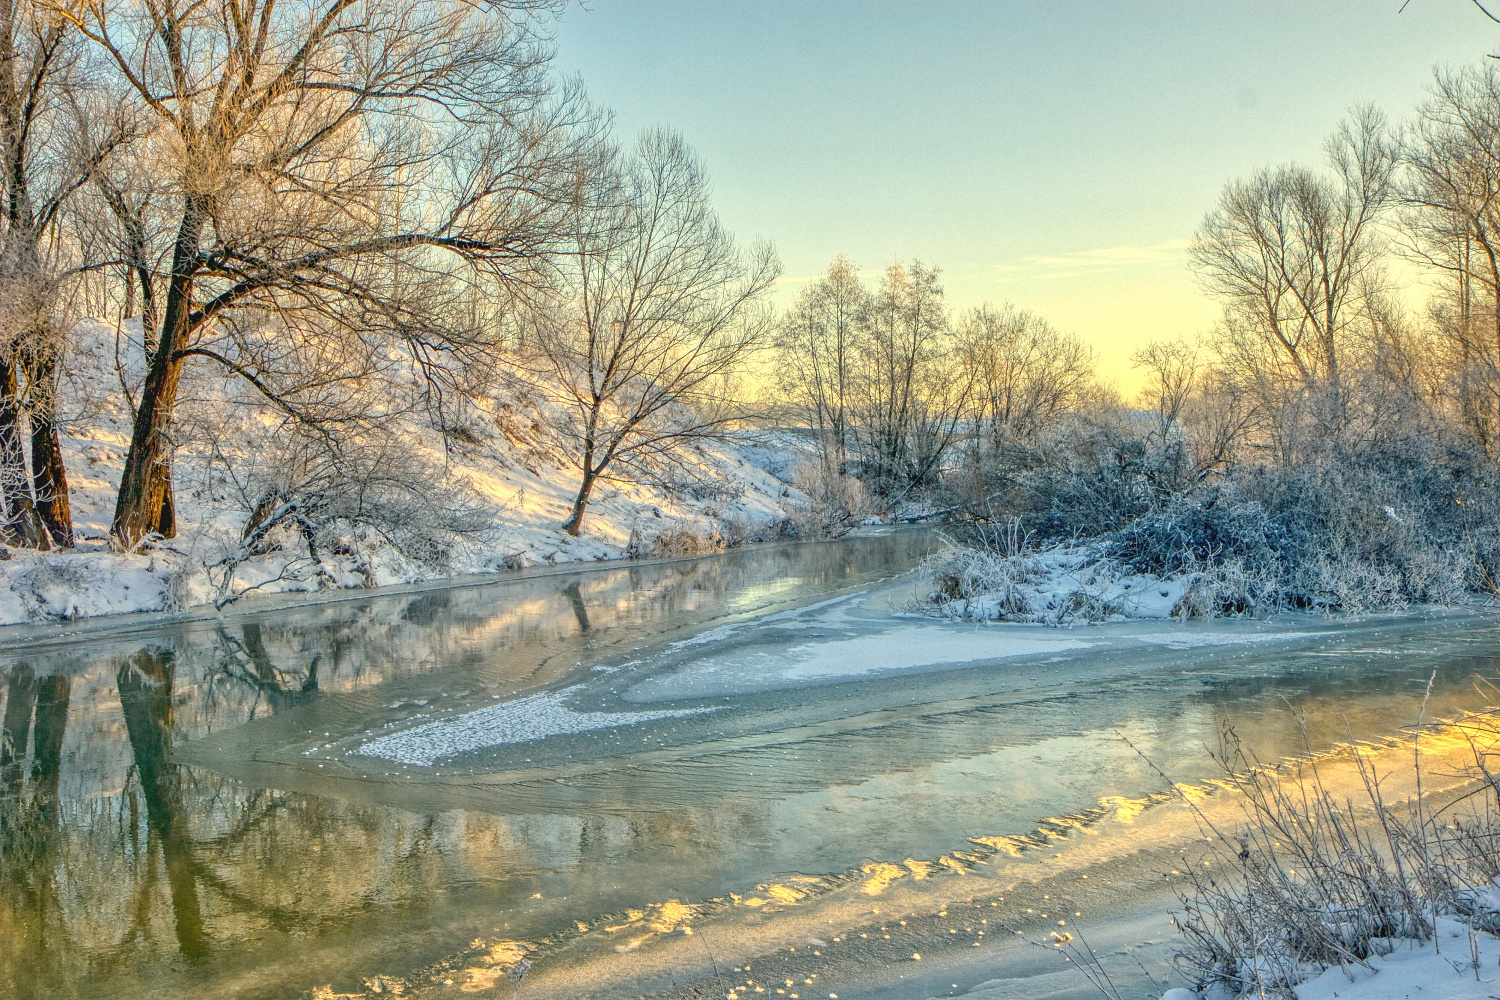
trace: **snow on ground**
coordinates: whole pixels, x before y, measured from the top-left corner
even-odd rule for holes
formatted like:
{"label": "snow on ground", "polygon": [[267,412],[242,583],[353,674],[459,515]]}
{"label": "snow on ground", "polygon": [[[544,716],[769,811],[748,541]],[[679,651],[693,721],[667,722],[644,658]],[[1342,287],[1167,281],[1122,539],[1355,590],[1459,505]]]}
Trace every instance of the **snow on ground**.
{"label": "snow on ground", "polygon": [[249,511],[244,488],[275,459],[281,415],[240,380],[203,364],[186,369],[177,413],[180,439],[173,470],[178,522],[178,536],[147,553],[111,553],[107,536],[131,430],[129,394],[141,368],[138,332],[90,320],[79,326],[58,401],[77,549],[54,553],[0,548],[0,625],[145,611],[177,610],[251,592],[271,593],[396,584],[554,564],[705,551],[769,535],[785,516],[783,504],[801,497],[788,481],[806,442],[789,431],[747,435],[743,441],[698,447],[687,456],[700,487],[668,493],[645,486],[599,485],[578,539],[560,531],[577,487],[576,472],[544,401],[505,398],[466,408],[456,434],[444,435],[413,415],[394,416],[388,429],[400,442],[401,460],[415,476],[435,477],[462,504],[478,513],[488,526],[462,535],[437,561],[411,559],[369,531],[352,551],[325,553],[320,567],[292,547],[239,562],[228,580],[208,569],[237,549]]}
{"label": "snow on ground", "polygon": [[1129,573],[1107,558],[1096,544],[1059,545],[1040,552],[1007,557],[970,550],[954,550],[935,558],[937,582],[945,599],[939,602],[939,612],[950,617],[984,621],[1007,621],[1057,624],[1078,620],[1167,619],[1181,614],[1183,600],[1192,579]]}
{"label": "snow on ground", "polygon": [[1294,990],[1299,1000],[1477,1000],[1500,995],[1500,938],[1473,930],[1458,921],[1439,918],[1435,941],[1422,943],[1409,940],[1382,942],[1389,953],[1368,958],[1368,968],[1330,969]]}
{"label": "snow on ground", "polygon": [[[1378,939],[1372,943],[1376,952],[1363,965],[1329,968],[1294,989],[1297,1000],[1490,1000],[1500,994],[1500,939],[1482,931],[1473,931],[1465,924],[1455,920],[1439,918],[1436,923],[1437,932],[1433,941]],[[1221,994],[1212,993],[1206,998],[1188,989],[1176,988],[1163,995],[1162,1000],[1221,1000]]]}

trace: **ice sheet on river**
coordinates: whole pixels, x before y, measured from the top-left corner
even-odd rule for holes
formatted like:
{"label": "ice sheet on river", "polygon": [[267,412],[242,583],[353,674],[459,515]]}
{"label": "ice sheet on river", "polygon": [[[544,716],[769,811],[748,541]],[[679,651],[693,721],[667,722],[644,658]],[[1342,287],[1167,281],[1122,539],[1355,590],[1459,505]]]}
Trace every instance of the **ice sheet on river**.
{"label": "ice sheet on river", "polygon": [[941,664],[962,664],[976,661],[1025,656],[1040,656],[1092,646],[1092,642],[1073,639],[1034,638],[999,634],[991,630],[955,632],[924,625],[914,625],[829,642],[804,644],[787,650],[786,655],[791,662],[781,672],[782,676],[793,679],[847,676],[887,670],[911,669]]}
{"label": "ice sheet on river", "polygon": [[913,624],[787,646],[778,643],[690,661],[683,669],[645,679],[624,693],[627,701],[644,702],[720,696],[853,678],[879,672],[889,672],[1017,658],[1037,659],[1096,645],[1080,639],[1024,636],[985,627],[957,630],[946,624]]}
{"label": "ice sheet on river", "polygon": [[565,702],[580,690],[577,686],[502,703],[368,741],[354,752],[361,755],[377,757],[410,765],[427,766],[443,758],[502,745],[531,742],[551,737],[612,728],[714,711],[710,708],[612,713],[573,710]]}
{"label": "ice sheet on river", "polygon": [[[688,639],[669,642],[655,654],[607,669],[580,685],[489,706],[371,739],[354,753],[421,767],[468,752],[705,713],[716,709],[654,706],[710,698],[726,702],[719,709],[732,709],[738,696],[862,681],[873,676],[1002,665],[1009,669],[1031,668],[1071,653],[1092,647],[1149,645],[1182,648],[1307,637],[1313,634],[1276,629],[1251,632],[1240,626],[1186,629],[1158,624],[1091,631],[1087,639],[1033,626],[967,625],[903,617],[869,606],[870,592],[860,592],[707,630]],[[641,711],[588,711],[569,706],[587,693],[597,708],[597,696],[643,706]]]}

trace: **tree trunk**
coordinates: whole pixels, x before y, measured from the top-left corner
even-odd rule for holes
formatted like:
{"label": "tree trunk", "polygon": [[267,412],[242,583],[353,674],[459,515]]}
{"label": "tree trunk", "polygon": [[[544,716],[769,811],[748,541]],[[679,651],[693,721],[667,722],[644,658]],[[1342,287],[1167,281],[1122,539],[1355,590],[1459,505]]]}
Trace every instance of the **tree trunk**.
{"label": "tree trunk", "polygon": [[112,530],[117,542],[131,548],[152,533],[171,538],[175,533],[175,507],[172,496],[170,468],[172,448],[171,425],[182,365],[180,352],[187,348],[191,330],[192,290],[202,229],[206,218],[205,207],[199,199],[189,199],[174,250],[173,274],[167,290],[160,341],[151,357],[133,427],[132,439],[122,476]]}
{"label": "tree trunk", "polygon": [[119,542],[130,548],[152,533],[171,538],[175,533],[174,507],[171,495],[170,463],[171,455],[170,426],[182,361],[169,359],[169,345],[159,350],[145,382],[118,495],[112,531]]}
{"label": "tree trunk", "polygon": [[597,473],[591,471],[586,464],[582,484],[573,504],[570,515],[562,526],[564,531],[572,537],[579,537],[582,524],[592,489],[596,481]]}
{"label": "tree trunk", "polygon": [[31,417],[31,451],[32,482],[37,513],[55,545],[71,548],[74,543],[67,479],[60,444],[56,413],[56,356],[50,353],[36,362],[30,382],[44,393]]}
{"label": "tree trunk", "polygon": [[15,367],[9,360],[0,361],[0,492],[0,516],[4,517],[0,529],[0,537],[8,543],[46,550],[51,547],[50,536],[36,509],[26,468]]}

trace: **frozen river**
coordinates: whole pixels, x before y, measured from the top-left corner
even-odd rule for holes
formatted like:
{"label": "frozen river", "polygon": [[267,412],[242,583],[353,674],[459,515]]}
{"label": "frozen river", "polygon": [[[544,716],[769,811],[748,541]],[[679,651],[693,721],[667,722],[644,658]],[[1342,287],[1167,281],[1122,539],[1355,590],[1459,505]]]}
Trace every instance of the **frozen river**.
{"label": "frozen river", "polygon": [[1319,618],[1058,629],[941,623],[910,612],[921,592],[910,571],[936,539],[918,528],[819,544],[768,546],[670,564],[613,566],[191,621],[92,626],[72,634],[0,633],[5,756],[0,756],[0,997],[505,996],[516,991],[504,973],[524,956],[533,965],[520,997],[736,996],[873,998],[1090,996],[1089,983],[1043,943],[1060,918],[1088,934],[1128,995],[1150,995],[1171,944],[1172,870],[1198,833],[1155,769],[1207,800],[1218,794],[1208,753],[1227,718],[1267,761],[1391,738],[1415,721],[1427,680],[1437,670],[1430,716],[1451,717],[1482,706],[1474,678],[1496,676],[1497,624],[1461,613],[1338,623]]}

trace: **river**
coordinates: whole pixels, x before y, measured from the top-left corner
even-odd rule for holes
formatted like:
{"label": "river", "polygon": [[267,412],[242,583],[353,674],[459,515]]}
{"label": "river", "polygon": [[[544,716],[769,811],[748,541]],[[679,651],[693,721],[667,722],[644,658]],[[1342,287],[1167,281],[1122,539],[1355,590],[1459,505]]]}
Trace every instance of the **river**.
{"label": "river", "polygon": [[[1331,755],[1360,741],[1383,748],[1414,723],[1431,680],[1430,719],[1484,708],[1500,625],[1472,613],[1413,614],[1346,623],[1317,617],[1052,629],[943,623],[914,613],[922,592],[911,570],[937,542],[926,530],[903,528],[818,544],[759,546],[701,559],[532,573],[491,582],[206,616],[0,633],[0,995],[7,998],[404,996],[889,998],[1097,996],[1047,941],[1058,920],[1086,933],[1125,996],[1150,996],[1169,980],[1177,869],[1203,835],[1162,774],[1206,800],[1225,799],[1210,753],[1228,721],[1266,762]],[[520,983],[506,976],[524,956],[532,967]]]}

